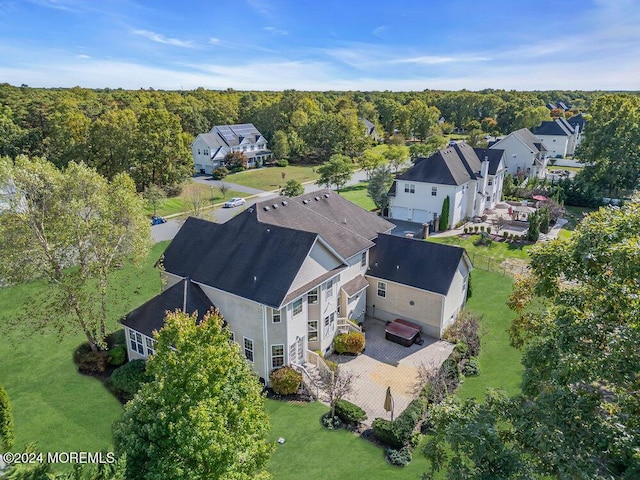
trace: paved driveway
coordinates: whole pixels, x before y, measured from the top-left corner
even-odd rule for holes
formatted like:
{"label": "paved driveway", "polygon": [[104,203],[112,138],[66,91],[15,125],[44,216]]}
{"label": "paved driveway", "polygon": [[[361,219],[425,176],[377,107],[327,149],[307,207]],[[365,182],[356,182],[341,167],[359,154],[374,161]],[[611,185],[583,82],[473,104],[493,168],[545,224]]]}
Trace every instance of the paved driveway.
{"label": "paved driveway", "polygon": [[391,387],[392,395],[394,399],[394,419],[398,416],[416,396],[416,386],[419,370],[422,365],[426,366],[439,367],[453,351],[454,345],[434,338],[423,336],[424,344],[405,347],[384,339],[386,322],[368,318],[365,322],[366,348],[365,352],[355,357],[332,355],[330,359],[339,362],[342,368],[353,373],[355,377],[352,393],[346,398],[364,409],[368,418],[366,422],[369,426],[376,417],[390,419],[390,414],[383,409],[387,387]]}

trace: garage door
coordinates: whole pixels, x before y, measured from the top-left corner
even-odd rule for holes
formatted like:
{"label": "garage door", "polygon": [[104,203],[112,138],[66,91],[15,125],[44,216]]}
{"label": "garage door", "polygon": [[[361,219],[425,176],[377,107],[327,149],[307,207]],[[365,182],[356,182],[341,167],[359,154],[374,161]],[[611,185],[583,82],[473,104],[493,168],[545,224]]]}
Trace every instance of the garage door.
{"label": "garage door", "polygon": [[429,222],[432,218],[432,214],[426,210],[414,209],[413,212],[413,221],[417,223],[425,223]]}
{"label": "garage door", "polygon": [[404,207],[392,207],[391,210],[391,217],[395,219],[404,220],[408,219],[407,218],[408,212],[408,208]]}

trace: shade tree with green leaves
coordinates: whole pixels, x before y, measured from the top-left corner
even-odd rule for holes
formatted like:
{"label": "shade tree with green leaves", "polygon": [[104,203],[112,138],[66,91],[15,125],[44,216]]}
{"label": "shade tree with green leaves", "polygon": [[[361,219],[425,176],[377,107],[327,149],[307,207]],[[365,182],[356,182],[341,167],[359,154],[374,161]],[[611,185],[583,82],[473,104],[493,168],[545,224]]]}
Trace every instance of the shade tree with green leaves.
{"label": "shade tree with green leaves", "polygon": [[126,455],[126,479],[173,479],[220,478],[241,479],[268,478],[264,470],[273,446],[265,441],[269,427],[262,387],[236,343],[232,342],[219,313],[209,311],[198,325],[196,317],[178,311],[167,314],[164,327],[157,333],[155,354],[148,360],[147,370],[151,378],[125,407],[122,420],[114,426],[114,437],[117,455]]}
{"label": "shade tree with green leaves", "polygon": [[636,199],[621,208],[602,208],[584,218],[567,241],[556,240],[536,246],[531,252],[531,274],[515,282],[508,304],[516,316],[510,331],[511,344],[523,349],[524,374],[521,394],[510,398],[498,393],[490,393],[483,403],[472,399],[461,404],[452,400],[433,410],[435,430],[424,451],[432,463],[431,475],[444,470],[450,478],[514,478],[631,479],[640,476],[640,360],[637,355],[637,346],[640,342],[640,201]]}
{"label": "shade tree with green leaves", "polygon": [[113,288],[109,280],[111,274],[126,264],[142,262],[146,257],[150,244],[150,224],[143,212],[143,201],[130,177],[125,174],[117,174],[110,183],[92,168],[71,161],[64,170],[57,169],[52,163],[40,158],[18,157],[15,162],[7,158],[0,159],[0,184],[14,186],[15,194],[10,197],[8,207],[0,216],[0,236],[3,246],[0,250],[0,277],[4,283],[17,284],[40,278],[49,285],[36,298],[32,298],[23,314],[10,320],[14,323],[29,323],[35,331],[42,328],[54,328],[60,332],[79,331],[85,335],[93,351],[106,348],[105,339],[107,332],[108,306],[126,293]]}
{"label": "shade tree with green leaves", "polygon": [[335,154],[325,163],[316,169],[319,177],[315,184],[327,186],[325,187],[329,188],[333,185],[335,185],[337,192],[350,180],[354,170],[354,166],[351,158],[345,155]]}
{"label": "shade tree with green leaves", "polygon": [[383,213],[387,208],[389,204],[389,190],[393,184],[394,178],[389,166],[387,165],[383,165],[374,170],[367,186],[367,193],[379,210]]}

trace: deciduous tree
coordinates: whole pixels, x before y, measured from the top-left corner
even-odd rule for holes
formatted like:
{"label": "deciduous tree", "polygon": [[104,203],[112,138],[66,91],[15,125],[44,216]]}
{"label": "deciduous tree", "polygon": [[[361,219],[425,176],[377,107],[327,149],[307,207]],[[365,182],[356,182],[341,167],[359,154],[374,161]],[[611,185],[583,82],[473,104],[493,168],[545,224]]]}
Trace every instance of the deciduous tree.
{"label": "deciduous tree", "polygon": [[287,181],[281,191],[281,194],[288,197],[295,197],[304,194],[304,186],[298,181],[294,179],[290,179],[292,180]]}
{"label": "deciduous tree", "polygon": [[351,159],[345,155],[335,154],[324,164],[317,169],[319,176],[318,180],[315,182],[319,185],[323,185],[329,188],[334,184],[338,192],[351,178],[354,168]]}
{"label": "deciduous tree", "polygon": [[385,165],[380,167],[373,171],[366,192],[383,215],[389,204],[389,197],[388,193],[394,179],[389,167]]}
{"label": "deciduous tree", "polygon": [[14,164],[7,159],[0,159],[0,184],[10,183],[15,186],[16,194],[10,200],[10,207],[0,215],[0,236],[3,246],[0,250],[0,278],[9,283],[20,283],[37,278],[43,279],[49,286],[44,293],[28,302],[30,306],[16,321],[29,323],[35,328],[49,325],[61,331],[71,328],[84,333],[94,351],[104,347],[108,305],[123,293],[109,287],[109,276],[124,264],[145,259],[150,242],[149,219],[144,216],[142,198],[137,194],[132,179],[125,174],[119,174],[110,182],[89,167],[72,162],[62,171],[43,159],[19,157]]}
{"label": "deciduous tree", "polygon": [[117,453],[127,457],[126,478],[131,479],[238,479],[260,479],[272,448],[265,440],[269,425],[259,381],[242,355],[238,344],[231,342],[220,315],[216,312],[207,314],[200,324],[196,326],[196,317],[177,311],[167,315],[164,326],[158,333],[155,353],[149,360],[147,369],[152,378],[125,407],[122,420],[115,426],[114,435]]}

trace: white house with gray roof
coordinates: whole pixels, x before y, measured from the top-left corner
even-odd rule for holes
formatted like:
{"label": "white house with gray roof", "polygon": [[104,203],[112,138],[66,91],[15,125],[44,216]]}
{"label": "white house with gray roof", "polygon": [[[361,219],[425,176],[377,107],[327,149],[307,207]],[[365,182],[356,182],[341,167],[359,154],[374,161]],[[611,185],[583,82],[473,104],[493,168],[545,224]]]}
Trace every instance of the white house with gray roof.
{"label": "white house with gray roof", "polygon": [[[165,252],[162,260],[165,291],[154,299],[128,315],[123,321],[128,340],[129,358],[144,358],[153,352],[153,331],[162,327],[164,310],[185,309],[191,313],[215,307],[222,313],[233,338],[238,343],[257,374],[266,380],[272,370],[289,364],[324,363],[314,351],[332,352],[334,336],[341,331],[360,330],[351,321],[364,323],[366,311],[377,317],[372,305],[380,305],[379,313],[387,316],[394,313],[390,305],[397,305],[396,317],[416,322],[427,335],[441,336],[443,328],[462,307],[466,296],[466,279],[471,266],[462,248],[416,241],[410,250],[398,243],[405,240],[388,234],[395,225],[361,208],[328,189],[293,198],[279,197],[254,205],[222,225],[195,218],[188,219]],[[384,300],[369,301],[371,282],[388,284]],[[423,266],[427,258],[430,268],[406,269],[407,262]],[[393,266],[398,266],[393,276],[386,275]],[[404,305],[405,300],[421,307],[413,308]],[[464,279],[458,282],[457,271],[463,272]],[[424,311],[424,305],[434,305],[434,310]],[[379,259],[370,263],[371,251]]]}
{"label": "white house with gray roof", "polygon": [[531,176],[543,177],[545,173],[548,160],[547,150],[543,142],[536,137],[530,130],[524,128],[515,131],[489,145],[489,149],[499,149],[504,150],[507,171],[512,175],[519,178],[523,178]]}
{"label": "white house with gray roof", "polygon": [[211,174],[213,170],[221,166],[226,154],[233,152],[242,152],[247,158],[250,167],[262,164],[273,156],[268,147],[266,140],[253,124],[247,124],[213,126],[210,132],[199,134],[191,145],[195,173]]}
{"label": "white house with gray roof", "polygon": [[547,150],[547,154],[552,158],[563,158],[573,155],[579,140],[576,128],[563,118],[557,118],[551,121],[544,121],[538,126],[533,129],[533,133],[539,141],[543,143]]}
{"label": "white house with gray roof", "polygon": [[485,209],[492,209],[502,198],[502,188],[506,170],[504,152],[498,149],[473,148],[465,144],[458,144],[440,150],[428,158],[419,158],[413,167],[395,179],[390,191],[389,218],[437,225],[446,197],[450,198],[449,229],[464,219],[470,219],[483,213]]}

